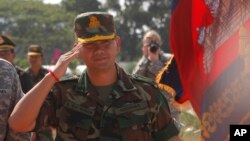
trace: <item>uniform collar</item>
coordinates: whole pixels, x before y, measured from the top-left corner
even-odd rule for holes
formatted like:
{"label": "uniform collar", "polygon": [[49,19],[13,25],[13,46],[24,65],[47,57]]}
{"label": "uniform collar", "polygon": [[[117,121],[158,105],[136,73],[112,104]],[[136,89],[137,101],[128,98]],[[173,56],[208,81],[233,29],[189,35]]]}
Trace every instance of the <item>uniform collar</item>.
{"label": "uniform collar", "polygon": [[[134,91],[137,90],[135,86],[133,84],[130,78],[126,72],[117,64],[116,63],[117,72],[117,76],[116,87],[120,87],[121,91],[126,92]],[[87,70],[85,70],[82,74],[79,79],[78,84],[79,87],[84,94],[87,94],[89,91],[91,84],[90,80],[89,79],[87,74]]]}

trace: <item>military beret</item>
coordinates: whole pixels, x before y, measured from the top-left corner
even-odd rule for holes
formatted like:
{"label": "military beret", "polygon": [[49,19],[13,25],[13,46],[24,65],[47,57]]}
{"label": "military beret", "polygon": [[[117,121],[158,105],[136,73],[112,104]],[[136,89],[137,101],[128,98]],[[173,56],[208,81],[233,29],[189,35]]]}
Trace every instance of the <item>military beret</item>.
{"label": "military beret", "polygon": [[85,13],[80,14],[75,18],[74,23],[74,29],[77,39],[78,42],[82,42],[83,43],[101,40],[107,40],[114,39],[115,37],[115,28],[113,18],[113,16],[105,12],[87,12]]}
{"label": "military beret", "polygon": [[43,55],[42,48],[40,45],[32,44],[34,45],[30,45],[28,51],[28,55],[30,56]]}
{"label": "military beret", "polygon": [[0,38],[0,51],[3,50],[7,50],[14,49],[16,45],[14,44],[12,40],[10,40],[7,36],[1,35]]}

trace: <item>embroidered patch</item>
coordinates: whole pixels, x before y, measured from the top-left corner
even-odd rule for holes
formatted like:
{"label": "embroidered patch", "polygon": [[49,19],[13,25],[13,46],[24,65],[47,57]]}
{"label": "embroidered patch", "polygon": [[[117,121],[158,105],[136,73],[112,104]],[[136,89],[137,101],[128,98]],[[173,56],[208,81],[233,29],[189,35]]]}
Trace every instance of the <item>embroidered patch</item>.
{"label": "embroidered patch", "polygon": [[100,27],[100,22],[97,17],[93,16],[90,17],[89,28],[96,28]]}

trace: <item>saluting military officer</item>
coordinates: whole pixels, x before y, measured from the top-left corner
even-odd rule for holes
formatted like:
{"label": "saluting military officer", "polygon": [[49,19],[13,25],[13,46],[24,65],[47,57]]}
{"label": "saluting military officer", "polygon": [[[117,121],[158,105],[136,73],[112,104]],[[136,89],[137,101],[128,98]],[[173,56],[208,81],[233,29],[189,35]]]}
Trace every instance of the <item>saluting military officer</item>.
{"label": "saluting military officer", "polygon": [[21,82],[21,86],[24,93],[28,92],[32,87],[32,83],[31,76],[27,73],[21,68],[15,65],[14,64],[15,55],[15,49],[16,45],[14,43],[11,39],[4,35],[1,35],[0,38],[0,58],[4,59],[8,61],[14,65],[16,69],[17,72],[19,76],[19,78]]}
{"label": "saluting military officer", "polygon": [[[162,48],[162,39],[159,33],[154,30],[148,30],[144,35],[142,41],[142,47],[141,49],[143,54],[141,58],[136,65],[136,66],[133,71],[133,75],[134,74],[142,76],[147,77],[155,81],[156,77],[163,68],[170,63],[172,63],[173,57],[173,55],[169,53],[165,53],[161,48]],[[179,120],[180,112],[181,114],[180,109],[174,106],[173,102],[174,96],[173,98],[172,92],[167,92],[163,91],[163,92],[169,103],[171,113],[176,124],[179,129],[181,126]],[[176,80],[172,80],[173,83],[177,81],[177,78]],[[179,90],[174,90],[177,91],[181,91]]]}
{"label": "saluting military officer", "polygon": [[[49,72],[34,88],[25,95],[16,106],[9,119],[10,128],[17,132],[36,131],[52,125],[57,128],[56,140],[73,141],[99,141],[103,140],[112,141],[156,141],[179,140],[178,135],[178,131],[171,117],[168,105],[164,97],[153,81],[148,79],[129,75],[115,62],[116,58],[120,51],[120,39],[115,30],[113,16],[105,12],[87,12],[77,16],[74,21],[74,29],[77,42],[72,50],[61,56],[58,61],[54,70]],[[78,78],[57,82],[64,74],[69,63],[76,57],[85,63],[87,67],[86,71]]]}

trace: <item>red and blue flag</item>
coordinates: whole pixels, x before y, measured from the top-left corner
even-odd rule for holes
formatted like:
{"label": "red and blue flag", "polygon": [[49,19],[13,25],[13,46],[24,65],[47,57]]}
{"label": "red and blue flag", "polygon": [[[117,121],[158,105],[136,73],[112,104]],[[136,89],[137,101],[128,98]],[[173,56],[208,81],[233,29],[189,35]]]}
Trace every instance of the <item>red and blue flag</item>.
{"label": "red and blue flag", "polygon": [[182,96],[180,97],[181,101],[189,100],[201,121],[201,140],[211,141],[220,140],[220,141],[229,140],[229,124],[250,124],[250,114],[249,110],[250,104],[248,100],[250,97],[250,25],[250,0],[173,0],[173,5],[170,30],[170,46],[175,58],[181,83],[183,90]]}

